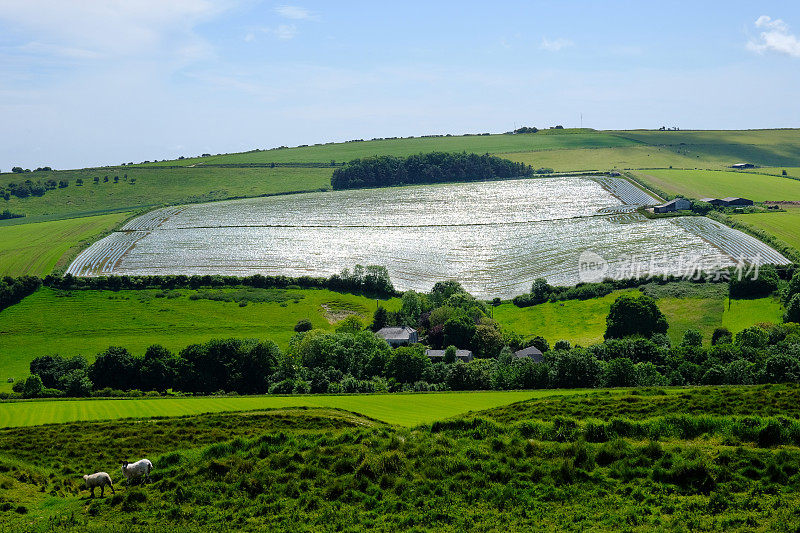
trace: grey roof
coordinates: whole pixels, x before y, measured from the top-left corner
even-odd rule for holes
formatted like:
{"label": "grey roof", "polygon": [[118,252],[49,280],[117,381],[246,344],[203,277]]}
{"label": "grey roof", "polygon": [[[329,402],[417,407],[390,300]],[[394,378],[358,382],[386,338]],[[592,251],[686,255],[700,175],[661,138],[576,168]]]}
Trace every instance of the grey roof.
{"label": "grey roof", "polygon": [[714,201],[719,200],[716,198],[702,198],[698,201],[709,203],[712,201]]}
{"label": "grey roof", "polygon": [[514,353],[514,356],[518,358],[523,358],[527,357],[532,359],[536,362],[541,362],[543,359],[543,355],[541,351],[537,348],[532,346],[519,350]]}
{"label": "grey roof", "polygon": [[[425,351],[428,357],[444,357],[446,350],[436,350],[430,349]],[[456,349],[456,357],[461,358],[463,357],[466,358],[470,357],[473,353],[469,350],[463,349]]]}
{"label": "grey roof", "polygon": [[401,340],[408,341],[416,330],[407,326],[401,327],[385,327],[376,332],[376,334],[387,340],[391,339],[394,340]]}
{"label": "grey roof", "polygon": [[747,200],[747,199],[739,197],[727,197],[722,199],[723,201],[728,202],[739,200]]}

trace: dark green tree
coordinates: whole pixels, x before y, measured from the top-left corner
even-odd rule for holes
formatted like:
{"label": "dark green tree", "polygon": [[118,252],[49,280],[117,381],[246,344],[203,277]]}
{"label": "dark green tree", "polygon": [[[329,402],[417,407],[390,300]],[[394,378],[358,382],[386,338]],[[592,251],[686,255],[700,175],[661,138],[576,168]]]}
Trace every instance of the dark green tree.
{"label": "dark green tree", "polygon": [[658,333],[667,333],[668,325],[665,315],[658,309],[654,298],[644,295],[635,296],[629,293],[618,297],[611,307],[610,312],[607,318],[606,339],[619,338],[634,335],[639,335],[649,338]]}

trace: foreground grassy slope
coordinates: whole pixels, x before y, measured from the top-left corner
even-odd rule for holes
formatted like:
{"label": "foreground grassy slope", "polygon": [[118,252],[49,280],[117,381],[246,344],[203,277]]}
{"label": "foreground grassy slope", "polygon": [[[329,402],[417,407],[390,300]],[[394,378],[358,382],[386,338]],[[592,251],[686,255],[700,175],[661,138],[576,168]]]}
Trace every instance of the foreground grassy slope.
{"label": "foreground grassy slope", "polygon": [[[43,288],[0,314],[0,356],[2,360],[0,380],[0,390],[10,390],[9,377],[19,378],[27,374],[30,361],[37,356],[56,353],[64,356],[85,355],[91,362],[97,353],[111,345],[127,347],[133,354],[140,355],[152,344],[161,344],[172,350],[178,350],[190,344],[225,337],[271,339],[285,349],[298,321],[308,318],[316,328],[333,329],[331,321],[351,313],[370,318],[376,309],[375,299],[323,290],[259,290],[245,291],[246,298],[266,300],[241,306],[234,301],[190,300],[198,291],[184,290],[172,292],[170,298],[158,297],[161,291],[77,291],[66,293]],[[215,297],[230,296],[241,291],[226,289],[209,292]],[[381,304],[391,310],[399,308],[399,300],[395,299]]]}
{"label": "foreground grassy slope", "polygon": [[[543,398],[411,428],[386,425],[371,419],[332,409],[289,409],[233,415],[208,415],[174,419],[81,423],[0,430],[0,527],[25,530],[54,529],[157,531],[170,530],[411,530],[420,531],[555,530],[636,531],[669,530],[794,531],[800,499],[800,423],[797,419],[798,388],[707,388],[688,394],[667,394],[657,391],[583,397]],[[82,472],[106,469],[119,484],[118,457],[149,457],[155,464],[151,485],[118,488],[117,495],[90,500],[80,485]],[[771,405],[788,418],[769,417]]]}
{"label": "foreground grassy slope", "polygon": [[449,393],[343,395],[267,396],[233,397],[169,398],[38,401],[28,402],[0,402],[0,428],[71,422],[131,418],[171,417],[207,413],[243,411],[292,407],[321,407],[343,409],[389,423],[409,427],[474,411],[479,411],[524,400],[562,394],[576,394],[576,391],[562,390],[462,392]]}
{"label": "foreground grassy slope", "polygon": [[43,276],[51,272],[61,259],[62,265],[81,244],[92,242],[105,232],[111,230],[128,217],[127,212],[104,215],[19,225],[0,228],[0,275],[18,276],[23,275]]}
{"label": "foreground grassy slope", "polygon": [[753,173],[729,171],[691,170],[668,170],[652,170],[640,171],[636,173],[645,183],[669,194],[680,195],[694,198],[739,196],[748,198],[758,202],[788,200],[800,200],[800,181],[796,180]]}
{"label": "foreground grassy slope", "polygon": [[[549,302],[525,308],[519,308],[508,302],[495,308],[494,318],[504,326],[522,335],[542,335],[552,344],[561,339],[585,346],[603,341],[606,325],[606,319],[612,303],[623,291],[618,291],[601,298],[560,302]],[[708,344],[715,327],[727,327],[734,333],[759,322],[778,323],[782,321],[782,307],[779,301],[771,297],[751,300],[732,300],[718,296],[699,297],[658,297],[657,304],[666,317],[670,326],[668,334],[673,343],[678,343],[687,329],[699,328]]]}

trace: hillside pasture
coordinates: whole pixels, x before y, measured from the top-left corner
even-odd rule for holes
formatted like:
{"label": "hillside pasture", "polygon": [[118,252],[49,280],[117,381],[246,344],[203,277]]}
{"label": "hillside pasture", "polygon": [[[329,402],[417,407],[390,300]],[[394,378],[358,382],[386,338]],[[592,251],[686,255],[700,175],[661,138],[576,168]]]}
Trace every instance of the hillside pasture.
{"label": "hillside pasture", "polygon": [[[626,139],[651,146],[659,146],[673,151],[678,154],[715,166],[720,165],[729,166],[736,163],[747,162],[763,166],[779,166],[783,165],[796,166],[800,160],[800,129],[772,129],[770,130],[734,130],[670,131],[642,130],[607,132],[616,134]],[[704,168],[700,164],[694,166]]]}
{"label": "hillside pasture", "polygon": [[[27,214],[26,218],[14,220],[15,224],[121,211],[135,211],[166,204],[189,203],[235,198],[330,189],[331,168],[143,168],[121,167],[32,173],[24,175],[24,179],[39,180],[67,180],[69,186],[48,191],[42,196],[21,199],[13,196],[8,200],[0,200],[0,211],[7,209],[13,212]],[[0,184],[21,180],[20,174],[0,174]],[[80,177],[84,185],[78,186],[76,182]],[[98,177],[98,183],[94,182],[93,177]],[[114,184],[114,176],[120,179]]]}
{"label": "hillside pasture", "polygon": [[638,143],[616,135],[592,130],[548,130],[533,134],[507,135],[502,134],[438,137],[422,137],[351,142],[246,152],[147,164],[147,166],[223,164],[305,163],[329,164],[332,160],[339,163],[359,158],[380,155],[404,156],[433,151],[447,152],[500,153],[585,148],[628,146]]}
{"label": "hillside pasture", "polygon": [[[9,391],[11,386],[6,381],[8,377],[20,378],[28,374],[29,363],[35,357],[56,353],[66,357],[81,355],[92,361],[99,352],[113,345],[125,347],[135,355],[142,356],[148,345],[159,344],[176,351],[190,344],[226,337],[271,339],[284,350],[294,332],[293,327],[300,319],[309,319],[315,328],[330,330],[335,327],[330,321],[352,312],[370,321],[376,307],[375,299],[323,290],[225,289],[209,291],[181,290],[166,294],[156,290],[130,291],[80,291],[64,292],[43,288],[0,314],[0,356],[2,360],[0,391]],[[389,310],[399,309],[399,299],[381,302]],[[210,300],[205,297],[227,298],[233,301]],[[199,294],[205,298],[191,300]],[[243,308],[236,300],[246,303]]]}
{"label": "hillside pasture", "polygon": [[647,184],[670,194],[696,198],[710,197],[715,198],[723,198],[728,196],[749,198],[757,202],[774,201],[800,200],[800,181],[780,177],[737,171],[692,170],[663,169],[661,170],[647,170],[636,172],[637,176]]}
{"label": "hillside pasture", "polygon": [[49,274],[56,265],[62,266],[78,249],[83,243],[91,242],[104,233],[113,229],[127,217],[127,213],[112,214],[0,227],[0,275],[16,276],[25,275],[43,276]]}
{"label": "hillside pasture", "polygon": [[689,157],[664,147],[656,146],[635,145],[601,148],[537,151],[518,152],[497,154],[501,157],[517,162],[525,163],[537,168],[551,168],[558,172],[622,169],[666,168],[670,167],[683,168],[724,168],[724,163],[719,161]]}

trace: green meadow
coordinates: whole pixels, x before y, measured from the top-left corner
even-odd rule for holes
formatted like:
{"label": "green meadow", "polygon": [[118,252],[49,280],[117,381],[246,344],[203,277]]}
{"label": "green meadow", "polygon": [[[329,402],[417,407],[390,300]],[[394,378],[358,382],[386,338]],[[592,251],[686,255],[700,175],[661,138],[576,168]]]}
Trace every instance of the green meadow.
{"label": "green meadow", "polygon": [[800,200],[800,181],[774,176],[736,171],[688,170],[663,169],[661,170],[644,170],[636,173],[645,183],[669,194],[698,198],[708,197],[719,198],[731,196],[748,198],[758,202],[769,201]]}
{"label": "green meadow", "polygon": [[[141,356],[149,345],[159,344],[176,351],[190,344],[227,337],[271,339],[285,350],[292,335],[294,326],[300,319],[309,319],[316,328],[331,330],[335,321],[349,314],[356,314],[370,321],[376,307],[375,299],[323,290],[227,289],[198,292],[215,297],[232,297],[248,301],[244,307],[235,301],[219,301],[208,299],[189,299],[197,296],[198,291],[187,290],[174,291],[168,295],[156,290],[130,291],[80,291],[65,292],[44,288],[0,313],[0,355],[3,360],[0,390],[10,391],[9,377],[20,378],[27,375],[30,361],[37,356],[57,353],[63,356],[83,355],[91,362],[98,353],[112,345],[125,347],[134,354]],[[389,310],[399,309],[399,299],[381,302]]]}
{"label": "green meadow", "polygon": [[[552,345],[559,340],[567,340],[574,345],[586,346],[602,342],[606,327],[606,320],[611,304],[623,291],[617,291],[604,297],[585,300],[574,300],[562,302],[549,302],[521,309],[507,302],[494,309],[494,318],[504,326],[522,335],[541,335]],[[726,327],[735,333],[756,323],[781,323],[783,310],[781,303],[772,297],[748,300],[730,300],[720,297],[657,297],[657,305],[666,316],[670,327],[667,333],[673,344],[680,342],[686,330],[694,327],[703,333],[705,343],[709,344],[714,328]]]}
{"label": "green meadow", "polygon": [[112,214],[9,226],[0,228],[0,275],[16,276],[23,275],[46,276],[57,266],[66,266],[68,261],[76,255],[79,247],[92,242],[104,233],[113,229],[128,217],[127,213]]}

